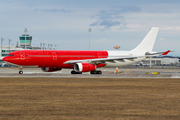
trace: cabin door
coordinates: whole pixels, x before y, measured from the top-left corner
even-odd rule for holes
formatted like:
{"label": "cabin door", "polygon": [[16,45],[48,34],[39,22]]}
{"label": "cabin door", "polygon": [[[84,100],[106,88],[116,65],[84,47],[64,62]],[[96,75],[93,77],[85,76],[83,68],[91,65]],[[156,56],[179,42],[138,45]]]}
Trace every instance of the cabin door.
{"label": "cabin door", "polygon": [[56,52],[54,52],[52,53],[53,59],[53,60],[57,60],[57,56]]}
{"label": "cabin door", "polygon": [[98,55],[98,58],[102,58],[102,54],[100,53],[96,54]]}
{"label": "cabin door", "polygon": [[21,60],[24,60],[25,58],[25,53],[24,52],[20,52],[20,56]]}

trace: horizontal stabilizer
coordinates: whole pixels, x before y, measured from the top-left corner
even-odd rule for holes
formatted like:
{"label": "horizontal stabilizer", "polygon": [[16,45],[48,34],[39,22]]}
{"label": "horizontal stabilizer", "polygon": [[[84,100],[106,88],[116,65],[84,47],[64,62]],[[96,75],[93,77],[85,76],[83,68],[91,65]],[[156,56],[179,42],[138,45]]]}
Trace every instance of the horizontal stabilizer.
{"label": "horizontal stabilizer", "polygon": [[156,55],[161,54],[162,55],[166,55],[170,52],[175,52],[173,51],[167,50],[169,51],[163,52],[146,52],[145,55]]}

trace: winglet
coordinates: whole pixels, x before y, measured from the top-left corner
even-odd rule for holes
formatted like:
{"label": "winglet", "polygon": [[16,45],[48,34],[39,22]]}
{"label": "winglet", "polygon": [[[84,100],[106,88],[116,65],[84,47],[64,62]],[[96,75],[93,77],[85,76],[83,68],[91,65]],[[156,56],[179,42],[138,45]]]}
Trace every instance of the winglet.
{"label": "winglet", "polygon": [[166,55],[171,51],[169,50],[165,52],[161,55]]}

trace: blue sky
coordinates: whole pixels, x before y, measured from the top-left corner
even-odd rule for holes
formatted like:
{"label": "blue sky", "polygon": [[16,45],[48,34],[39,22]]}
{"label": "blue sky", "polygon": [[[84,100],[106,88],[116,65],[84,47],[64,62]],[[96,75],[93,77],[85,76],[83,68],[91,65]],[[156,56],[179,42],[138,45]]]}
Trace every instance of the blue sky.
{"label": "blue sky", "polygon": [[158,27],[160,28],[155,45],[153,51],[161,51],[172,50],[177,52],[169,54],[180,56],[180,51],[179,47],[180,43],[180,0],[153,0],[149,1],[141,0],[0,0],[0,38],[5,38],[4,45],[8,45],[8,39],[12,39],[12,44],[16,44],[17,40],[19,42],[19,37],[23,32],[26,27],[29,34],[33,36],[32,46],[40,46],[40,43],[44,43],[49,44],[57,45],[57,49],[68,50],[88,50],[89,42],[89,36],[88,29],[91,28],[92,29],[91,36],[91,50],[113,50],[113,46],[117,45],[121,46],[121,50],[130,50],[136,47],[141,41],[145,36],[151,27]]}

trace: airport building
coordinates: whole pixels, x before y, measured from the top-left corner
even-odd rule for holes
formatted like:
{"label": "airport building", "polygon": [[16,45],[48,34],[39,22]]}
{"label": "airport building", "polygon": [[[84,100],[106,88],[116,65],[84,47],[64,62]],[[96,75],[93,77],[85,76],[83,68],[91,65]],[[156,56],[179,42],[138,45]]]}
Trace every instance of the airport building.
{"label": "airport building", "polygon": [[22,36],[19,36],[20,44],[20,46],[18,46],[18,42],[17,45],[16,45],[18,49],[18,47],[25,49],[26,46],[26,49],[36,50],[40,50],[42,48],[38,47],[35,47],[31,46],[32,40],[32,36],[31,36],[28,34],[22,34]]}
{"label": "airport building", "polygon": [[170,65],[177,65],[175,66],[179,65],[179,58],[178,57],[168,56],[164,56],[160,57],[156,57],[148,58],[142,61],[144,65],[145,64],[150,64],[151,61],[151,65],[155,65],[160,66],[165,65],[163,66]]}
{"label": "airport building", "polygon": [[131,65],[121,67],[124,68],[134,68],[139,67],[143,68],[141,67],[146,68],[169,68],[180,67],[180,58],[178,57],[169,56],[165,56],[155,57],[155,56],[151,58],[146,58],[146,59],[142,61]]}
{"label": "airport building", "polygon": [[29,34],[24,35],[26,34],[21,35],[23,36],[19,36],[20,41],[20,45],[24,50],[25,48],[25,44],[26,46],[27,49],[31,49],[32,36],[29,36]]}
{"label": "airport building", "polygon": [[23,48],[12,45],[10,46],[2,46],[2,50],[0,52],[0,64],[3,62],[3,60],[2,62],[3,57],[7,56],[10,52],[13,52],[19,50],[23,50]]}
{"label": "airport building", "polygon": [[[24,50],[26,46],[26,49],[36,50],[40,50],[42,48],[38,47],[35,47],[31,46],[32,40],[33,37],[28,34],[24,33],[26,34],[22,34],[20,37],[19,35],[20,45],[19,47],[18,41],[16,45],[1,45],[1,49],[0,54],[0,64],[3,62],[3,60],[2,62],[3,57],[7,56],[10,52],[12,52],[20,50]],[[2,44],[3,39],[1,39],[1,44]]]}

